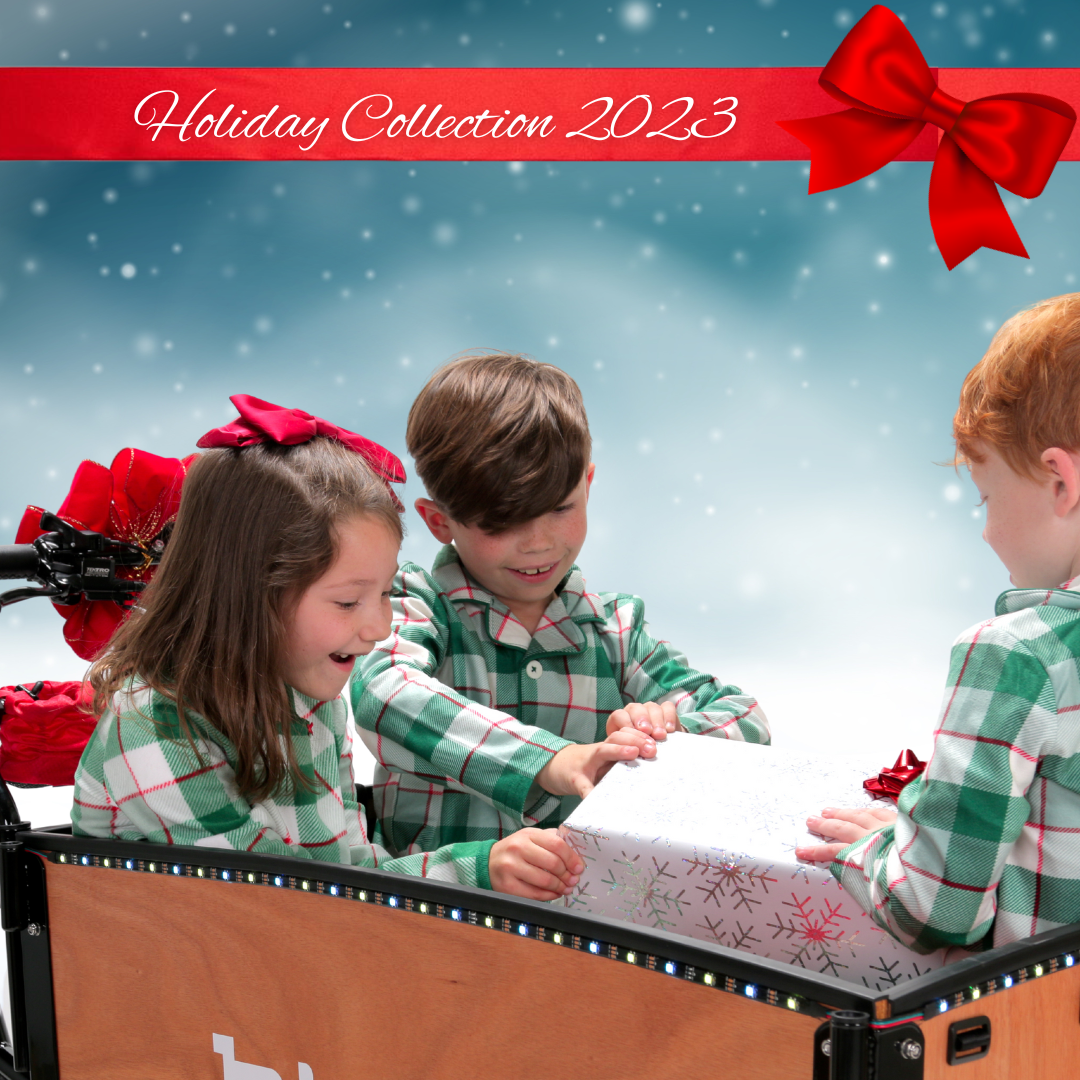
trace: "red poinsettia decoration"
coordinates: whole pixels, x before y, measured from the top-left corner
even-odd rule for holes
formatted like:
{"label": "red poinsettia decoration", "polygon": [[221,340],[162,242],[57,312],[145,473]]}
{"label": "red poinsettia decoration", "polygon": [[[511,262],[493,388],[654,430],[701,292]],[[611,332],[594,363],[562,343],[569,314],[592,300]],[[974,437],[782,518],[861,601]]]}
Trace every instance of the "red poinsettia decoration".
{"label": "red poinsettia decoration", "polygon": [[[183,480],[195,454],[183,459],[165,458],[132,448],[125,448],[116,455],[110,469],[92,460],[83,460],[56,515],[79,529],[97,531],[108,538],[139,545],[149,552],[165,527],[175,521]],[[91,661],[100,653],[126,615],[120,604],[111,600],[89,601],[83,598],[73,605],[55,605],[65,619],[64,638],[78,656]],[[43,509],[29,505],[18,528],[16,544],[30,543],[44,532],[40,526]],[[155,569],[148,563],[145,568],[117,568],[117,576],[147,582]]]}

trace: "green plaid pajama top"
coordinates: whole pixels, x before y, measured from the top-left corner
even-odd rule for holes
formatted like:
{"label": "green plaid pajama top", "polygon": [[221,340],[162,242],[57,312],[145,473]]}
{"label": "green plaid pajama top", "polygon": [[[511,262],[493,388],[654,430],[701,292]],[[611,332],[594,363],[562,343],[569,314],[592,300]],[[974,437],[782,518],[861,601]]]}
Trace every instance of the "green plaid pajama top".
{"label": "green plaid pajama top", "polygon": [[567,744],[603,741],[609,713],[631,702],[674,702],[686,731],[753,742],[769,742],[768,724],[756,701],[736,688],[688,667],[683,654],[649,634],[641,599],[630,595],[588,593],[579,568],[573,567],[531,636],[506,607],[468,575],[451,545],[438,554],[431,576],[416,564],[405,564],[395,580],[393,635],[357,662],[352,685],[353,710],[360,735],[376,757],[375,801],[380,823],[378,835],[392,852],[412,854],[450,843],[496,839],[524,826],[552,827],[561,823],[581,800],[550,795],[534,783],[538,772]]}
{"label": "green plaid pajama top", "polygon": [[346,726],[347,709],[343,698],[319,702],[291,690],[295,717],[291,735],[298,766],[314,789],[280,792],[252,806],[238,793],[235,782],[236,752],[230,741],[200,715],[187,713],[198,754],[182,734],[174,702],[153,690],[129,684],[102,716],[82,756],[76,775],[72,818],[74,835],[189,845],[282,855],[369,867],[489,888],[488,863],[491,843],[458,844],[428,853],[394,859],[379,845],[368,840],[355,795],[351,742]]}
{"label": "green plaid pajama top", "polygon": [[924,774],[901,792],[896,824],[870,834],[841,851],[830,870],[868,913],[905,943],[923,952],[950,945],[1000,945],[1080,920],[1080,578],[1053,590],[1012,590],[998,598],[995,617],[965,632],[953,646],[950,672],[931,759]]}

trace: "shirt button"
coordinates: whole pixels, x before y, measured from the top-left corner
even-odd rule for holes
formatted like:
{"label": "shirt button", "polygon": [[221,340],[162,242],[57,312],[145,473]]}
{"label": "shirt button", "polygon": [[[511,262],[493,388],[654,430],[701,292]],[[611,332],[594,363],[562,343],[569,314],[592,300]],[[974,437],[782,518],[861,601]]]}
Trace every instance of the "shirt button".
{"label": "shirt button", "polygon": [[538,660],[532,660],[526,665],[525,672],[532,680],[539,680],[543,672],[543,666]]}

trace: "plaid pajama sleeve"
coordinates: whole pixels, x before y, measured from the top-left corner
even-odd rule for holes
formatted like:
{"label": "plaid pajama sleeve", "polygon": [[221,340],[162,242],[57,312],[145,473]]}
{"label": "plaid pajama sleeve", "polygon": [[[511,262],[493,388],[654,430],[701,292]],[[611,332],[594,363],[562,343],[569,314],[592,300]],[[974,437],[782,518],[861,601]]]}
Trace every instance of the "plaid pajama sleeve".
{"label": "plaid pajama sleeve", "polygon": [[416,776],[427,783],[471,794],[513,819],[518,827],[536,824],[554,811],[561,801],[535,785],[535,776],[570,741],[476,701],[440,681],[437,676],[457,644],[453,639],[457,628],[447,600],[436,591],[424,587],[422,574],[399,578],[406,595],[395,600],[396,620],[392,636],[359,662],[351,687],[354,716],[379,764],[391,772]]}
{"label": "plaid pajama sleeve", "polygon": [[[987,937],[996,918],[995,944],[1015,940],[1080,916],[1080,864],[1073,839],[1069,859],[1050,864],[1047,836],[1054,843],[1056,795],[1050,792],[1051,808],[1047,813],[1048,778],[1036,775],[1045,756],[1059,750],[1059,703],[1045,653],[1047,648],[1072,669],[1071,682],[1076,684],[1076,660],[1039,618],[1028,618],[1003,626],[992,620],[971,630],[953,646],[949,680],[930,762],[923,776],[908,785],[900,796],[896,824],[870,834],[842,850],[830,869],[867,912],[908,946],[924,953],[943,946],[969,946]],[[1058,818],[1062,832],[1077,834],[1075,795],[1066,792],[1072,802]],[[1045,875],[1052,867],[1063,876],[1055,881]]]}
{"label": "plaid pajama sleeve", "polygon": [[76,776],[72,821],[74,834],[247,851],[353,864],[489,888],[488,859],[491,843],[462,843],[394,860],[380,845],[369,843],[355,797],[351,743],[346,729],[344,701],[315,702],[293,692],[297,714],[292,735],[298,765],[309,786],[278,792],[252,805],[239,794],[235,781],[236,753],[230,742],[203,719],[189,713],[194,745],[183,735],[174,703],[147,688],[122,692],[101,719],[83,755]]}
{"label": "plaid pajama sleeve", "polygon": [[622,685],[627,701],[674,703],[682,726],[687,732],[767,745],[770,741],[770,730],[766,716],[754,698],[745,694],[736,686],[722,684],[719,679],[691,668],[684,654],[669,643],[652,637],[644,617],[644,605],[639,598],[633,596],[629,614],[632,628],[628,653],[624,661]]}

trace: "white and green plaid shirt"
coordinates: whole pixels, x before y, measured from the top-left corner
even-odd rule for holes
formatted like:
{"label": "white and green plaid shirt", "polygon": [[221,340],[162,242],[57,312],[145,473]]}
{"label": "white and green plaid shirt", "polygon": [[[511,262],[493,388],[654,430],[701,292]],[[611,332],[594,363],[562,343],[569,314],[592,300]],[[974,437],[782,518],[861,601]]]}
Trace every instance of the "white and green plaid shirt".
{"label": "white and green plaid shirt", "polygon": [[194,750],[180,728],[175,703],[147,687],[130,688],[115,696],[112,709],[104,713],[82,756],[76,775],[72,818],[74,835],[188,845],[290,856],[369,867],[489,888],[488,860],[491,844],[457,844],[424,854],[395,859],[368,838],[357,803],[353,778],[351,741],[346,726],[347,708],[342,697],[320,703],[292,690],[294,713],[292,740],[299,769],[311,787],[279,792],[252,805],[239,794],[235,782],[236,750],[229,740],[197,714],[187,714],[195,740]]}
{"label": "white and green plaid shirt", "polygon": [[967,631],[956,642],[932,756],[925,773],[902,791],[896,825],[872,833],[841,851],[831,866],[833,874],[872,916],[904,942],[923,952],[948,945],[1000,945],[1080,920],[1080,578],[1053,590],[1012,590],[998,598],[995,617]]}
{"label": "white and green plaid shirt", "polygon": [[404,565],[395,582],[394,634],[358,662],[352,686],[353,710],[361,737],[377,758],[375,800],[383,842],[399,855],[429,850],[451,843],[496,839],[527,825],[557,826],[581,800],[551,796],[534,783],[537,774],[563,746],[603,741],[609,713],[631,702],[673,702],[687,732],[768,743],[769,727],[755,700],[736,688],[688,667],[683,654],[649,634],[641,599],[623,594],[587,592],[580,570],[574,566],[531,636],[506,607],[467,574],[452,546],[440,551],[431,575],[415,564]]}

